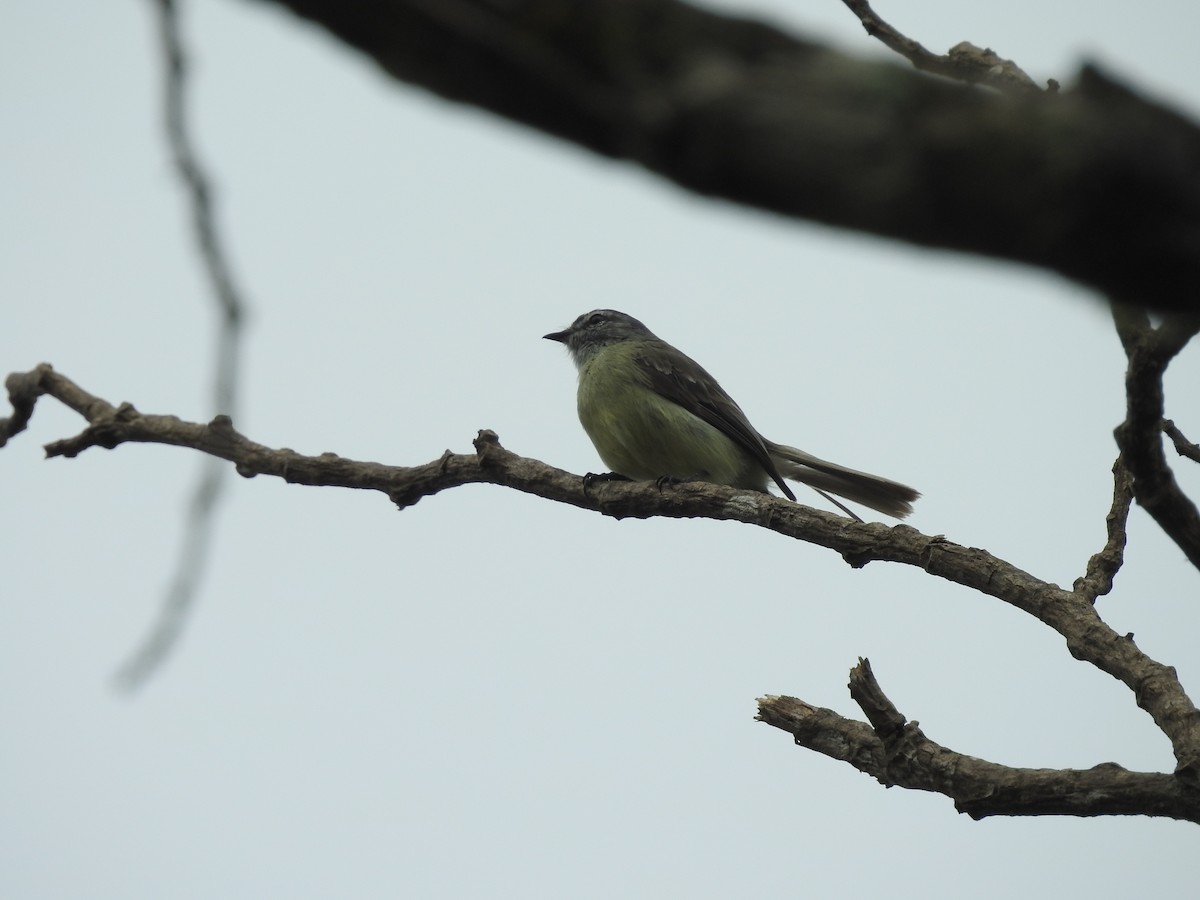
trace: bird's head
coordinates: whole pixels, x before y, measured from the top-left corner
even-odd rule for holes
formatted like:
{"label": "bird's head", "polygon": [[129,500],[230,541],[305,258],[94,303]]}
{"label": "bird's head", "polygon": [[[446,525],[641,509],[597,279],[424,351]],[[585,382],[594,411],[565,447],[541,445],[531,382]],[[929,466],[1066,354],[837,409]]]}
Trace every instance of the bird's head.
{"label": "bird's head", "polygon": [[629,315],[612,309],[599,309],[582,314],[565,330],[544,335],[545,339],[561,342],[567,347],[577,365],[581,365],[599,350],[632,339],[655,337],[643,323]]}

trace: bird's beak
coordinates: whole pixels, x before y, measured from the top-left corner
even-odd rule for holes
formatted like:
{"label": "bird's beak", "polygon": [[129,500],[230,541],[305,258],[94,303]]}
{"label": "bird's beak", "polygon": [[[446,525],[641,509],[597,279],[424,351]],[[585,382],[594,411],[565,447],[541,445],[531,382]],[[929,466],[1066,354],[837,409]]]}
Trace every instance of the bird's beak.
{"label": "bird's beak", "polygon": [[544,335],[542,339],[547,339],[557,341],[563,343],[567,342],[570,333],[569,329],[563,331],[551,333]]}

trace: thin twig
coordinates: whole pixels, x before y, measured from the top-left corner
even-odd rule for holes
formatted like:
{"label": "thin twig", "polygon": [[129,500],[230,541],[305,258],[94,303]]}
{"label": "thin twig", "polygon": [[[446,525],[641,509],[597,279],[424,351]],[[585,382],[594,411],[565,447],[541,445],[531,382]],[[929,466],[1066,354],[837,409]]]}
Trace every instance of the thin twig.
{"label": "thin twig", "polygon": [[1133,479],[1121,454],[1113,464],[1114,487],[1112,504],[1106,517],[1107,539],[1104,547],[1089,559],[1085,574],[1073,584],[1075,592],[1093,604],[1098,597],[1111,592],[1116,574],[1123,564],[1125,547],[1127,540],[1127,521],[1133,498]]}
{"label": "thin twig", "polygon": [[[213,380],[213,411],[231,416],[236,414],[241,335],[246,305],[235,281],[216,223],[211,180],[201,162],[188,130],[186,98],[188,63],[182,40],[178,8],[175,0],[155,0],[164,63],[165,83],[164,106],[165,129],[172,160],[189,202],[193,230],[203,267],[218,305],[220,320],[216,341]],[[160,666],[179,639],[196,599],[216,525],[216,513],[226,481],[222,464],[211,457],[204,460],[190,500],[176,569],[154,625],[116,674],[118,685],[129,690],[140,686]]]}
{"label": "thin twig", "polygon": [[[1024,94],[1041,90],[1037,83],[1012,61],[999,57],[993,50],[978,47],[968,42],[960,42],[945,55],[934,54],[918,42],[901,33],[878,15],[867,0],[843,0],[846,6],[859,18],[867,33],[910,61],[915,68],[948,78],[974,84],[982,84],[999,90]],[[1058,91],[1058,82],[1052,80],[1047,84],[1050,92]]]}
{"label": "thin twig", "polygon": [[1162,424],[1163,431],[1171,438],[1178,455],[1200,463],[1200,445],[1189,441],[1171,419],[1165,419]]}

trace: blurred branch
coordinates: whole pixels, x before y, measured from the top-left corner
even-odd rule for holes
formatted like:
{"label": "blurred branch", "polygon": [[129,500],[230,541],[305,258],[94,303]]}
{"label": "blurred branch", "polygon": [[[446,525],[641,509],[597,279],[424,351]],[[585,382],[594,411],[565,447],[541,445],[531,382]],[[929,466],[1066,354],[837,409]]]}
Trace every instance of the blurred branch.
{"label": "blurred branch", "polygon": [[[1041,90],[1036,82],[1012,61],[1001,58],[990,49],[983,49],[964,41],[952,48],[947,55],[933,54],[918,42],[904,35],[878,16],[866,0],[842,0],[845,4],[861,21],[867,33],[910,61],[915,68],[948,78],[965,82],[982,84],[1003,91],[1022,93]],[[1049,85],[1050,91],[1057,91],[1060,85],[1052,80]]]}
{"label": "blurred branch", "polygon": [[[11,419],[0,421],[0,442],[26,427],[36,398],[48,394],[82,415],[90,423],[80,434],[46,445],[47,457],[73,457],[92,447],[114,448],[126,442],[157,443],[187,447],[233,463],[242,476],[271,475],[294,484],[373,490],[385,493],[401,510],[446,489],[473,483],[497,484],[619,518],[696,517],[743,522],[837,551],[854,568],[876,560],[905,564],[998,599],[1038,619],[1064,637],[1069,653],[1122,681],[1171,742],[1177,761],[1176,777],[1200,789],[1200,715],[1184,691],[1174,670],[1141,653],[1130,637],[1117,634],[1099,618],[1088,591],[1071,592],[1037,578],[986,552],[923,534],[908,526],[858,522],[764,494],[693,481],[661,490],[652,482],[606,482],[584,490],[584,478],[507,451],[492,431],[480,431],[471,454],[446,453],[423,465],[404,467],[349,460],[328,452],[316,457],[257,444],[237,432],[228,416],[218,416],[207,424],[185,422],[173,416],[143,414],[127,403],[114,407],[43,364],[31,372],[11,374],[6,382],[15,412]],[[1080,775],[1080,786],[1094,786],[1094,782]],[[990,814],[987,804],[973,808]],[[1077,797],[1064,802],[1076,809]]]}
{"label": "blurred branch", "polygon": [[[634,162],[690,190],[779,213],[931,246],[1009,259],[1049,269],[1121,301],[1200,311],[1200,131],[1194,123],[1085,66],[1073,88],[1054,94],[1031,90],[999,94],[929,76],[894,64],[854,59],[757,21],[700,10],[675,0],[639,0],[583,4],[568,0],[503,3],[485,0],[274,0],[370,57],[392,76],[461,103],[472,104],[606,156]],[[1146,292],[1146,272],[1154,272],[1154,291]]]}
{"label": "blurred branch", "polygon": [[1114,321],[1127,358],[1126,386],[1127,408],[1125,421],[1115,429],[1116,440],[1132,476],[1134,497],[1184,553],[1193,565],[1200,569],[1200,512],[1179,486],[1167,462],[1163,447],[1164,398],[1163,375],[1170,362],[1200,329],[1200,316],[1170,316],[1158,327],[1153,326],[1143,312],[1114,305]]}
{"label": "blurred branch", "polygon": [[[236,414],[240,345],[245,304],[236,283],[215,220],[212,184],[199,158],[188,129],[186,104],[187,60],[182,41],[178,7],[175,0],[152,0],[158,14],[159,33],[164,63],[164,123],[171,158],[190,205],[191,221],[201,260],[219,310],[219,327],[215,343],[213,409],[228,415]],[[160,665],[180,638],[196,597],[216,525],[215,515],[224,489],[223,467],[213,458],[205,459],[191,495],[176,569],[154,625],[117,674],[118,683],[127,688],[139,687]]]}
{"label": "blurred branch", "polygon": [[885,695],[864,658],[850,673],[850,691],[871,724],[860,723],[793,697],[771,696],[760,698],[757,719],[792,734],[798,745],[846,762],[885,785],[939,793],[953,799],[957,810],[977,820],[994,815],[1021,816],[1046,815],[1096,816],[1101,815],[1148,815],[1200,822],[1200,796],[1187,781],[1172,774],[1132,772],[1114,763],[1104,763],[1088,769],[1023,769],[1004,766],[954,751],[927,738],[916,721],[908,721]]}

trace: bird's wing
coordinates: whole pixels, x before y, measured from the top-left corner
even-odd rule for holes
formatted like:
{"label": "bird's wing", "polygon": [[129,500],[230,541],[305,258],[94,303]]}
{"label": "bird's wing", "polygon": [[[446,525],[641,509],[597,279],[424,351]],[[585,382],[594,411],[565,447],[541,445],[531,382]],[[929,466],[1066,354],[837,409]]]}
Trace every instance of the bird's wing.
{"label": "bird's wing", "polygon": [[762,438],[749,422],[740,408],[711,375],[692,359],[665,342],[655,340],[652,352],[635,353],[634,362],[645,375],[652,389],[714,427],[745,449],[774,481],[789,499],[795,500],[795,495],[783,479]]}

